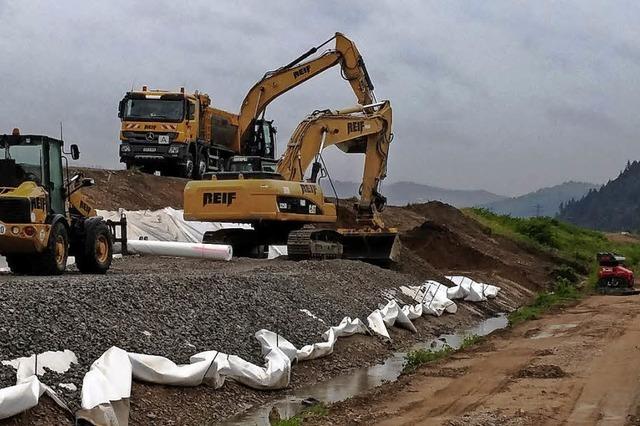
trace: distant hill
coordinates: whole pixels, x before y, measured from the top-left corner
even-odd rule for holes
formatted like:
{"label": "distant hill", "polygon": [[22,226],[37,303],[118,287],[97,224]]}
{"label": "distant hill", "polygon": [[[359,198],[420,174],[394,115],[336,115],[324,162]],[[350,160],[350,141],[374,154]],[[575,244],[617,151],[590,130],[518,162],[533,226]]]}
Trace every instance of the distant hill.
{"label": "distant hill", "polygon": [[[506,197],[482,190],[454,190],[441,188],[427,185],[410,182],[397,182],[395,183],[385,183],[381,192],[388,198],[388,204],[393,205],[402,206],[411,203],[423,203],[436,200],[452,205],[459,208],[472,206],[489,203],[505,199]],[[359,185],[353,182],[337,181],[333,181],[340,199],[358,195]],[[323,189],[327,195],[332,195],[333,192],[327,180],[322,180],[322,185]]]}
{"label": "distant hill", "polygon": [[583,198],[565,203],[560,209],[559,218],[584,227],[607,231],[640,231],[640,164],[637,160],[632,163],[628,162],[626,167],[616,179],[610,181],[599,189],[591,189]]}
{"label": "distant hill", "polygon": [[591,190],[599,188],[601,186],[590,183],[570,181],[556,186],[541,189],[521,196],[505,199],[482,205],[480,206],[490,210],[498,214],[510,215],[516,217],[529,217],[538,215],[547,216],[556,216],[559,211],[560,203],[566,203],[573,199],[580,199]]}

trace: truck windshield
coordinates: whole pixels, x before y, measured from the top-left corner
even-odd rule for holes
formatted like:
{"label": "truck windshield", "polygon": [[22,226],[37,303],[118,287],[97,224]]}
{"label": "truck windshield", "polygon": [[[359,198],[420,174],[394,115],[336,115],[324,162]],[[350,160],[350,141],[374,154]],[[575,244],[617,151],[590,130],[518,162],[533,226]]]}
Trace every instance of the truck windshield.
{"label": "truck windshield", "polygon": [[124,120],[159,121],[181,121],[184,116],[184,100],[143,99],[128,99],[125,105],[124,112]]}
{"label": "truck windshield", "polygon": [[42,145],[11,145],[0,151],[0,159],[12,159],[15,161],[18,175],[17,178],[20,182],[27,180],[33,180],[39,184],[42,180],[42,161],[41,157]]}

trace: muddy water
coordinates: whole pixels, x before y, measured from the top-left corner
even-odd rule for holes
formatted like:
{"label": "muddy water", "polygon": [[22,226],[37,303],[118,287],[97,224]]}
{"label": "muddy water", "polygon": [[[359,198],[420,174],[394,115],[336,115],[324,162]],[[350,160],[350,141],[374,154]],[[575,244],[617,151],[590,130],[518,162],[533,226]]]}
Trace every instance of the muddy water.
{"label": "muddy water", "polygon": [[[268,416],[274,407],[282,419],[290,418],[305,409],[310,401],[326,403],[334,403],[360,394],[389,382],[397,380],[403,369],[406,352],[396,352],[383,363],[352,371],[348,374],[308,386],[293,390],[291,394],[284,398],[247,411],[222,423],[227,426],[246,425],[269,426]],[[425,349],[437,350],[447,345],[455,349],[460,347],[465,337],[472,335],[485,336],[496,330],[504,328],[508,325],[508,319],[503,313],[498,316],[484,320],[475,326],[463,332],[454,334],[444,334],[433,340],[414,345],[410,350]]]}

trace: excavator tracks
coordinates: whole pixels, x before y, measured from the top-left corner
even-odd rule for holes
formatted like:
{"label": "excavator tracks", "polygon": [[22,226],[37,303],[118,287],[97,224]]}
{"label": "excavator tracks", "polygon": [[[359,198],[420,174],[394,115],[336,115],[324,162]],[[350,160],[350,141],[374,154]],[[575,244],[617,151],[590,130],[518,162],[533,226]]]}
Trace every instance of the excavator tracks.
{"label": "excavator tracks", "polygon": [[342,257],[343,247],[340,241],[342,236],[335,231],[322,229],[310,228],[303,228],[303,229],[291,231],[288,236],[287,244],[288,256],[289,260],[324,259],[334,259]]}

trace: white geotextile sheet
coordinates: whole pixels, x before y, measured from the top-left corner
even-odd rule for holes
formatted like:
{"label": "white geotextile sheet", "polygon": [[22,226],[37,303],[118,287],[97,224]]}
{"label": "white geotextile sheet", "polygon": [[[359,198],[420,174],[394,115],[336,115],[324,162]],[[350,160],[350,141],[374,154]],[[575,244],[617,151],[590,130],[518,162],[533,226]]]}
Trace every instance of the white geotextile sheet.
{"label": "white geotextile sheet", "polygon": [[[205,232],[228,228],[240,228],[251,229],[250,225],[244,224],[190,221],[183,220],[183,210],[179,210],[169,207],[153,211],[148,210],[130,211],[122,210],[122,213],[126,214],[128,226],[128,239],[148,238],[150,240],[201,243]],[[113,211],[98,210],[97,215],[116,221],[120,220],[121,212]]]}
{"label": "white geotextile sheet", "polygon": [[453,314],[457,313],[457,305],[448,297],[448,289],[445,285],[432,280],[428,280],[420,286],[405,286],[401,287],[401,291],[406,295],[414,299],[419,304],[422,314],[428,314],[440,317],[445,312]]}
{"label": "white geotextile sheet", "polygon": [[[127,424],[132,378],[151,383],[178,386],[197,386],[203,383],[218,389],[228,379],[241,383],[249,387],[262,390],[286,388],[289,384],[293,362],[320,358],[331,354],[338,338],[358,334],[376,334],[390,340],[390,335],[387,327],[398,326],[416,332],[413,320],[425,314],[441,316],[444,312],[455,313],[457,308],[454,302],[447,298],[448,287],[434,281],[427,281],[422,286],[402,287],[400,291],[414,298],[419,303],[400,307],[396,300],[389,300],[386,305],[374,311],[367,317],[367,326],[359,319],[344,318],[339,325],[331,327],[323,334],[325,341],[307,345],[298,349],[283,337],[267,330],[261,330],[254,334],[261,346],[265,362],[263,366],[253,364],[237,356],[224,354],[216,351],[201,352],[192,356],[189,364],[179,365],[164,357],[126,352],[118,347],[112,347],[93,363],[83,380],[81,410],[78,415],[97,424],[120,426]],[[18,385],[0,390],[0,419],[9,417],[36,405],[39,397],[46,391],[56,399],[57,395],[45,385],[41,384],[27,363],[18,367]],[[472,290],[483,287],[485,294],[497,294],[499,288],[481,284],[469,279],[462,279],[460,286]]]}
{"label": "white geotextile sheet", "polygon": [[446,278],[454,283],[456,286],[451,288],[450,298],[454,299],[457,298],[462,298],[466,301],[479,302],[484,301],[488,299],[495,298],[500,290],[500,288],[489,284],[477,282],[466,276],[446,276]]}
{"label": "white geotextile sheet", "polygon": [[36,406],[42,394],[47,393],[59,406],[67,408],[65,403],[59,398],[55,392],[39,380],[34,369],[35,364],[26,358],[18,364],[16,376],[16,385],[0,389],[0,419],[8,418]]}

